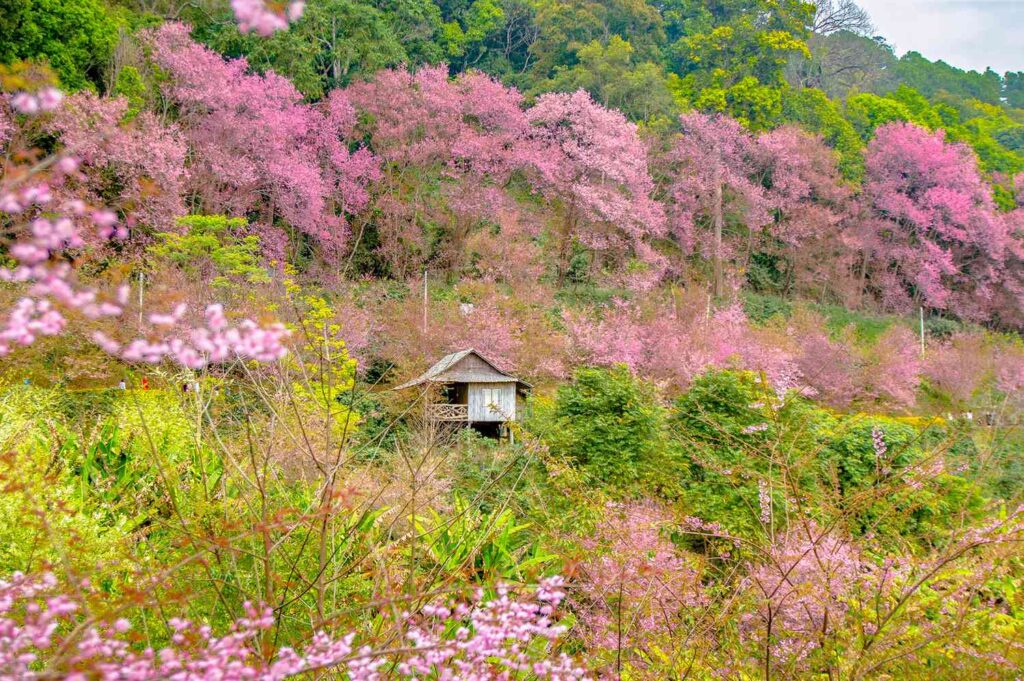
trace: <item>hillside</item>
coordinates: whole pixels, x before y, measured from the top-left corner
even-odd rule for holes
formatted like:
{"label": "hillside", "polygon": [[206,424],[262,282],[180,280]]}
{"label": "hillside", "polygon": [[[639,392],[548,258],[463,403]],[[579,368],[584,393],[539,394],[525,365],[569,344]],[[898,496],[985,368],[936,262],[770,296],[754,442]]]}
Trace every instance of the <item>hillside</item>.
{"label": "hillside", "polygon": [[[188,667],[189,678],[927,678],[1014,678],[1024,659],[1021,543],[1024,484],[1024,73],[971,72],[892,49],[850,0],[633,3],[518,0],[192,4],[21,0],[0,21],[0,452],[0,627],[14,644],[0,643],[0,670],[14,678],[166,678]],[[471,347],[434,367],[431,380],[393,391],[445,356]]]}

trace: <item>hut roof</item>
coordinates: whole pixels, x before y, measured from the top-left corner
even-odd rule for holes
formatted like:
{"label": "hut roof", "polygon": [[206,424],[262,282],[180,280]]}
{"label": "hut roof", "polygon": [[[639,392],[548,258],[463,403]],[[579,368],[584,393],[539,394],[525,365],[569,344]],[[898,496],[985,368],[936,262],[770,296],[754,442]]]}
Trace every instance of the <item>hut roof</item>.
{"label": "hut roof", "polygon": [[[429,382],[438,383],[517,383],[520,387],[529,388],[529,384],[500,369],[474,349],[467,349],[444,356],[419,377],[395,387],[394,390],[400,390]],[[465,361],[469,357],[475,357],[479,362]]]}

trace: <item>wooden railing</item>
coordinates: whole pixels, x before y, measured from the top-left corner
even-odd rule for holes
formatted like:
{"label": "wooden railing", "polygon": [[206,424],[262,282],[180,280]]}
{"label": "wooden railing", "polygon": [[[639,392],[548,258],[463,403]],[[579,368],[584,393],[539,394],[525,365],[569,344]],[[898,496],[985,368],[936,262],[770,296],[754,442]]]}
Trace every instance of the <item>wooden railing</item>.
{"label": "wooden railing", "polygon": [[426,405],[426,415],[429,420],[438,421],[469,421],[468,404],[462,404],[434,403]]}

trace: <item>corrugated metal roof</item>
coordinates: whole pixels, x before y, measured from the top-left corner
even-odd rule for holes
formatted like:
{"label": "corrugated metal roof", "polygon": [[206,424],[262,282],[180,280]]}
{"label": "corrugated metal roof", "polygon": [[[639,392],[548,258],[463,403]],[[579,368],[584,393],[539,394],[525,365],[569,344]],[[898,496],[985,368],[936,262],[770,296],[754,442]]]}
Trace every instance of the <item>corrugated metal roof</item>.
{"label": "corrugated metal roof", "polygon": [[[447,355],[438,361],[423,374],[417,378],[395,387],[394,390],[400,390],[422,384],[426,382],[449,383],[489,383],[512,382],[520,383],[529,388],[529,384],[499,369],[491,362],[473,349],[467,349]],[[461,368],[457,365],[470,355],[474,355],[486,364],[491,370],[482,370],[471,367]]]}

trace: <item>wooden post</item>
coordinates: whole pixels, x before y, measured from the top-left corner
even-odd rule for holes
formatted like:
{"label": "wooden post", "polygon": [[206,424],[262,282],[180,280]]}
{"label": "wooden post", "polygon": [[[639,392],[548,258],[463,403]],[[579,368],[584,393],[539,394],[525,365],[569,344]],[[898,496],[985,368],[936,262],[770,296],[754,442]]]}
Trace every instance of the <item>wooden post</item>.
{"label": "wooden post", "polygon": [[144,274],[141,270],[139,273],[139,321],[140,329],[144,324],[143,316],[144,314]]}
{"label": "wooden post", "polygon": [[920,354],[923,359],[925,355],[925,326],[923,310],[923,306],[919,306],[920,322]]}
{"label": "wooden post", "polygon": [[426,335],[428,323],[428,271],[424,269],[423,278],[423,333]]}

